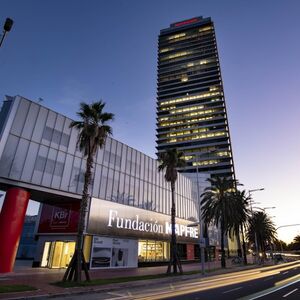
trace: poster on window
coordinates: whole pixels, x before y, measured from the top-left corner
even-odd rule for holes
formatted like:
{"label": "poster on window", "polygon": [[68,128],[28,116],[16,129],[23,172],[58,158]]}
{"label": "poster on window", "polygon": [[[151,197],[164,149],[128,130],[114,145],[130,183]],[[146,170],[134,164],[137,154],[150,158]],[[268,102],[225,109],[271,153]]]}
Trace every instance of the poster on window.
{"label": "poster on window", "polygon": [[93,238],[93,242],[91,259],[91,263],[90,267],[95,269],[100,268],[116,268],[137,267],[138,257],[138,242],[137,240],[117,238],[94,236]]}

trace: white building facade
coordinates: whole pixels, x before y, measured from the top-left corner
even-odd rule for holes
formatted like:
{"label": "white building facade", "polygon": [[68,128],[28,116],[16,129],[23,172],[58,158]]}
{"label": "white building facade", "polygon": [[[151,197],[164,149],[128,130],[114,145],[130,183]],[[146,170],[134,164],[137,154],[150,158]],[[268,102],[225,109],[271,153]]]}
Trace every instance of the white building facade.
{"label": "white building facade", "polygon": [[[67,266],[74,252],[80,201],[83,187],[86,160],[76,146],[78,131],[70,126],[72,120],[37,103],[19,96],[12,97],[6,96],[0,114],[0,189],[7,190],[12,187],[18,187],[30,191],[30,198],[41,203],[38,225],[36,231],[38,242],[34,265],[44,267],[59,268]],[[164,180],[164,174],[158,171],[158,161],[112,138],[108,138],[103,149],[98,149],[95,160],[87,221],[86,220],[84,254],[91,268],[135,267],[139,264],[161,263],[169,259],[171,195],[169,183]],[[179,173],[176,185],[176,226],[180,255],[183,259],[190,260],[197,258],[197,246],[200,235],[199,228],[187,227],[199,219],[199,191],[194,181]],[[203,184],[199,186],[201,193],[207,184],[202,174]]]}

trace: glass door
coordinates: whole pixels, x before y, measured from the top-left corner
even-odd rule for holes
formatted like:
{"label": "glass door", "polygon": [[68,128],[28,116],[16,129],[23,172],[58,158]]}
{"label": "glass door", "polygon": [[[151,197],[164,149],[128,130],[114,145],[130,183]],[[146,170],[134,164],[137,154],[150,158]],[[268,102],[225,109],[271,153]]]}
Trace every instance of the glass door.
{"label": "glass door", "polygon": [[48,267],[48,266],[50,251],[51,242],[46,242],[44,246],[43,254],[42,256],[41,267]]}
{"label": "glass door", "polygon": [[75,251],[75,242],[64,242],[63,245],[62,253],[61,257],[60,266],[62,268],[67,268],[72,258]]}

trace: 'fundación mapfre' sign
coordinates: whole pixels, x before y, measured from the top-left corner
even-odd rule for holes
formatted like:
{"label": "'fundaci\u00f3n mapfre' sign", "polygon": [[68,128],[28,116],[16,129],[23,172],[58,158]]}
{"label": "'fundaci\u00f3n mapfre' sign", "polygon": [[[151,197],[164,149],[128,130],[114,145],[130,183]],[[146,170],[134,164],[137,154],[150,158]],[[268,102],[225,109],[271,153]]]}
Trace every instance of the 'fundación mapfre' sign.
{"label": "'fundaci\u00f3n mapfre' sign", "polygon": [[[150,239],[169,240],[171,233],[171,217],[167,215],[162,214],[142,209],[113,202],[92,198],[87,229],[87,233],[92,234],[113,236],[130,237],[144,239]],[[199,231],[198,227],[188,227],[188,225],[194,223],[183,219],[176,218],[176,227],[175,229],[178,242],[191,242],[196,243],[199,238]]]}

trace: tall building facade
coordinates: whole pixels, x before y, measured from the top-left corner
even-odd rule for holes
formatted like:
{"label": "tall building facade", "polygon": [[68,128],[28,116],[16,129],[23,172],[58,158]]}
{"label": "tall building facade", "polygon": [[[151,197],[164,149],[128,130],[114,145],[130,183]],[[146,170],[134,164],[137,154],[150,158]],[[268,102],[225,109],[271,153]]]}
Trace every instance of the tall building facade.
{"label": "tall building facade", "polygon": [[157,116],[157,149],[158,153],[170,148],[176,148],[184,153],[184,157],[187,163],[182,172],[194,173],[199,172],[209,173],[212,177],[217,175],[222,176],[234,177],[234,168],[223,86],[214,27],[211,18],[198,17],[171,24],[169,28],[162,29],[159,36],[158,55]]}

